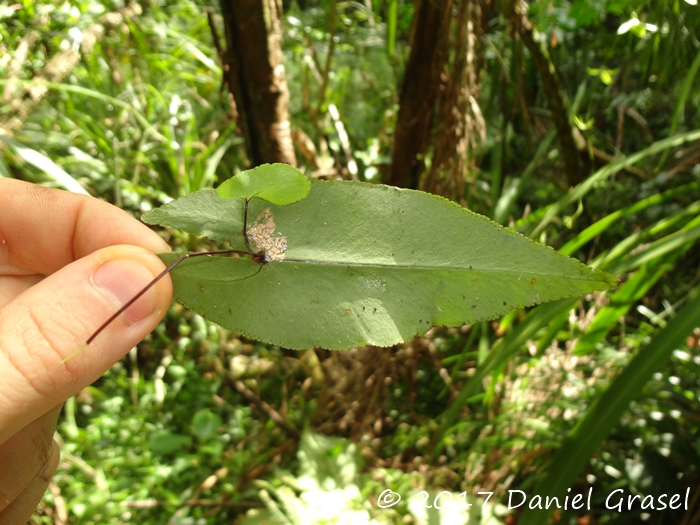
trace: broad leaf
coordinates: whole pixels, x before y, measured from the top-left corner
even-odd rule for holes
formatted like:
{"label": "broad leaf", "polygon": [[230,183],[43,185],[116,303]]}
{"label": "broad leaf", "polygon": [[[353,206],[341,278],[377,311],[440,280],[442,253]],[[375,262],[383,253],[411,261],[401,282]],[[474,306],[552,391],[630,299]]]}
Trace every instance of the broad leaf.
{"label": "broad leaf", "polygon": [[249,200],[255,196],[277,205],[287,205],[298,201],[306,197],[309,192],[310,185],[309,180],[298,170],[290,165],[277,163],[279,164],[264,164],[236,175],[222,184],[217,190],[219,197],[226,199],[238,197],[242,197]]}
{"label": "broad leaf", "polygon": [[[296,349],[318,346],[333,349],[346,349],[366,344],[388,346],[422,334],[435,325],[459,325],[498,317],[512,309],[610,288],[616,281],[611,275],[590,268],[442,198],[421,192],[355,182],[312,181],[309,197],[288,206],[275,206],[259,199],[250,201],[248,233],[268,213],[276,228],[273,236],[286,238],[284,259],[261,265],[251,259],[223,256],[190,258],[171,271],[177,300],[214,322],[255,339]],[[241,199],[221,200],[215,191],[203,191],[179,199],[143,216],[146,222],[178,228],[220,240],[230,239],[232,247],[243,250],[242,220],[243,208]],[[175,259],[176,254],[160,255],[167,264]]]}

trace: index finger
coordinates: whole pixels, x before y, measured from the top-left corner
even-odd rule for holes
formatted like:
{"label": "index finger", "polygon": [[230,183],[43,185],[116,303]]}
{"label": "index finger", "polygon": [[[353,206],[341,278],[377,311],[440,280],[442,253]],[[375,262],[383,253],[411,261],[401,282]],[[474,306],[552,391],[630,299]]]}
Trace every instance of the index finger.
{"label": "index finger", "polygon": [[49,275],[76,260],[105,247],[121,244],[140,246],[154,253],[170,251],[168,245],[157,234],[122,210],[98,199],[58,190],[53,190],[11,179],[0,179],[0,262],[0,275]]}

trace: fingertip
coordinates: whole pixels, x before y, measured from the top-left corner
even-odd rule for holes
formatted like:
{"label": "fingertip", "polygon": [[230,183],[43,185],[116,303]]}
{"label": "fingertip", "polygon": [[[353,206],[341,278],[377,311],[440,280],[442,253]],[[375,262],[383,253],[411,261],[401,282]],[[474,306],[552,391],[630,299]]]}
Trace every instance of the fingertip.
{"label": "fingertip", "polygon": [[101,260],[90,278],[90,282],[95,290],[112,303],[112,317],[105,318],[103,322],[86,341],[91,342],[97,332],[107,328],[118,319],[117,330],[129,328],[133,325],[137,325],[134,330],[142,333],[139,340],[146,336],[151,331],[164,315],[172,299],[172,282],[168,274],[164,273],[166,266],[155,254],[141,248],[130,246],[115,246],[99,251],[98,255]]}
{"label": "fingertip", "polygon": [[92,284],[111,299],[117,309],[124,307],[133,301],[136,296],[143,294],[123,312],[123,316],[131,325],[147,317],[156,310],[158,297],[156,291],[150,292],[145,288],[156,283],[154,281],[160,273],[154,275],[149,268],[140,260],[128,258],[120,258],[108,260],[98,267],[91,277]]}

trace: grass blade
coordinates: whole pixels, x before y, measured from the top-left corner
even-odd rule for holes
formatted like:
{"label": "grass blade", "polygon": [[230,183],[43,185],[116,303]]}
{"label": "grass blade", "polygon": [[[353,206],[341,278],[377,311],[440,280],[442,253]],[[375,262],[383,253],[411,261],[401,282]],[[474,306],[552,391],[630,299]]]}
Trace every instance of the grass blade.
{"label": "grass blade", "polygon": [[573,188],[569,192],[550,207],[544,215],[541,221],[529,236],[535,238],[548,224],[570,204],[579,200],[598,184],[623,169],[636,163],[649,156],[686,143],[700,139],[700,130],[693,131],[677,135],[654,143],[650,146],[638,152],[608,164],[596,172],[583,182]]}
{"label": "grass blade", "polygon": [[[640,350],[630,363],[593,404],[584,417],[572,431],[534,489],[532,494],[562,498],[605,438],[616,425],[628,407],[629,403],[637,397],[644,386],[656,371],[663,367],[673,351],[682,344],[685,338],[700,322],[700,288],[695,288],[690,295],[690,300],[668,324],[654,336],[650,343]],[[548,510],[526,510],[519,521],[519,525],[539,525],[548,521],[554,508]]]}
{"label": "grass blade", "polygon": [[434,445],[431,458],[434,462],[439,455],[442,448],[442,438],[455,423],[460,412],[467,400],[476,394],[483,388],[482,382],[485,377],[513,355],[540,329],[545,326],[564,311],[568,311],[579,299],[562,299],[538,306],[529,313],[526,320],[520,324],[498,343],[494,347],[484,362],[477,368],[476,372],[464,386],[449,408],[444,414],[440,427],[433,440]]}
{"label": "grass blade", "polygon": [[27,147],[7,137],[0,136],[0,140],[8,144],[16,154],[26,162],[41,170],[58,184],[69,191],[80,194],[88,195],[88,192],[71,176],[49,158],[35,150]]}

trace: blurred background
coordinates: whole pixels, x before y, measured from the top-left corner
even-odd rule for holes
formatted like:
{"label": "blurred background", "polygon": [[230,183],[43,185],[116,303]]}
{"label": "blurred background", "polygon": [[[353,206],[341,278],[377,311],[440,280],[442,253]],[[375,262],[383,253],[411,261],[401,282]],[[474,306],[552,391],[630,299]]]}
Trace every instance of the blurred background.
{"label": "blurred background", "polygon": [[[220,328],[174,303],[161,325],[100,380],[66,403],[59,425],[63,460],[34,523],[296,524],[575,524],[700,523],[700,325],[697,293],[700,277],[700,7],[695,0],[396,0],[80,1],[25,0],[0,4],[0,175],[93,195],[137,216],[172,199],[217,185],[241,170],[266,162],[289,162],[314,178],[362,180],[437,193],[620,279],[617,290],[515,311],[499,320],[437,329],[394,348],[292,351],[263,345]],[[592,496],[590,509],[535,512],[506,508],[509,489],[542,495],[566,490]],[[688,509],[641,510],[642,497],[689,493]],[[210,246],[198,237],[168,230],[160,232],[175,250],[202,250]],[[605,498],[616,489],[641,498],[630,512],[606,509]],[[386,489],[403,498],[390,508],[378,508],[377,499]],[[485,506],[477,492],[495,492]]]}

